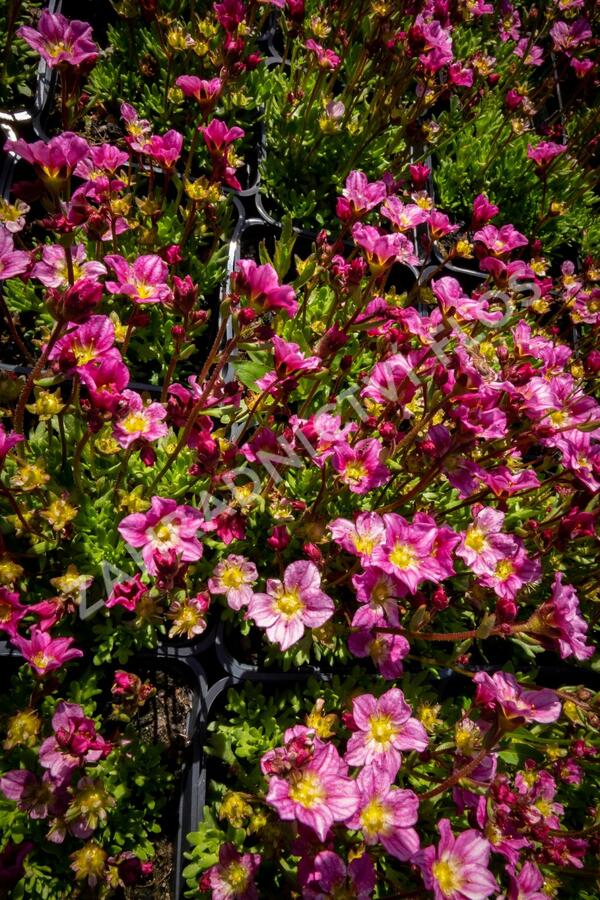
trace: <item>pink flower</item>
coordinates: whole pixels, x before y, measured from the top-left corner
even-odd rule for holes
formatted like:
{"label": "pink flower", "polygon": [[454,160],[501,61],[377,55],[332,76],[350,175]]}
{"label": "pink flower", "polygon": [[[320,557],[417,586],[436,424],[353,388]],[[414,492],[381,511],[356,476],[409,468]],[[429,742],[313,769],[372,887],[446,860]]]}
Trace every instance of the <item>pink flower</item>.
{"label": "pink flower", "polygon": [[[31,275],[40,281],[44,286],[53,288],[64,287],[69,284],[69,276],[65,249],[61,244],[45,245],[42,249],[42,260],[34,265]],[[74,281],[77,282],[84,278],[94,280],[106,274],[106,268],[103,264],[93,260],[86,262],[86,253],[83,243],[71,247],[71,256]]]}
{"label": "pink flower", "polygon": [[304,633],[306,627],[313,628],[320,627],[334,614],[334,601],[319,588],[321,580],[317,567],[311,562],[301,560],[289,564],[284,573],[283,582],[275,579],[267,579],[267,593],[256,593],[249,602],[248,615],[258,626],[266,629],[266,634],[270,641],[278,643],[282,651],[286,650],[300,639]]}
{"label": "pink flower", "polygon": [[333,744],[316,743],[314,754],[309,754],[307,762],[300,766],[295,766],[286,779],[274,774],[270,779],[266,800],[284,821],[297,821],[313,830],[321,841],[325,840],[330,829],[337,822],[344,822],[354,815],[359,803],[359,797],[355,782],[346,776],[347,769]]}
{"label": "pink flower", "polygon": [[362,831],[363,839],[368,846],[378,843],[392,856],[404,862],[408,861],[419,851],[420,841],[414,826],[418,818],[419,799],[412,791],[392,787],[392,780],[385,769],[375,765],[363,769],[356,778],[360,797],[360,804],[355,814],[347,823],[348,828]]}
{"label": "pink flower", "polygon": [[213,8],[217,19],[223,28],[228,32],[235,32],[239,24],[245,20],[246,10],[242,0],[223,0],[223,2],[213,4]]}
{"label": "pink flower", "polygon": [[225,150],[234,142],[244,137],[245,133],[243,129],[237,126],[229,127],[222,121],[218,119],[212,119],[208,126],[201,126],[200,129],[209,152],[214,153],[220,153]]}
{"label": "pink flower", "polygon": [[348,638],[348,648],[354,657],[361,658],[370,657],[383,678],[387,680],[399,678],[403,673],[403,660],[410,651],[410,646],[404,635],[381,632],[376,629],[388,626],[390,620],[370,606],[363,606],[356,611],[353,617],[351,625],[351,632]]}
{"label": "pink flower", "polygon": [[351,171],[346,179],[342,195],[337,204],[337,216],[344,221],[362,216],[383,201],[388,193],[384,181],[369,182],[365,174],[359,171]]}
{"label": "pink flower", "polygon": [[511,536],[502,533],[501,529],[504,521],[504,513],[491,507],[484,507],[477,509],[473,507],[474,520],[461,537],[459,545],[456,551],[457,555],[462,558],[472,571],[481,575],[490,573],[494,571],[498,563],[514,546]]}
{"label": "pink flower", "polygon": [[183,144],[183,135],[175,130],[169,130],[162,136],[156,135],[152,135],[148,144],[145,145],[144,152],[150,156],[167,170],[171,170],[181,155]]}
{"label": "pink flower", "polygon": [[19,594],[4,587],[0,587],[0,631],[4,631],[12,637],[17,636],[17,629],[22,618],[27,614],[28,608],[20,603]]}
{"label": "pink flower", "polygon": [[68,331],[66,335],[58,340],[49,353],[49,360],[58,361],[62,370],[68,372],[74,370],[80,372],[91,363],[95,361],[101,361],[114,345],[115,335],[113,322],[106,316],[91,316],[87,322]]}
{"label": "pink flower", "polygon": [[489,224],[473,234],[473,241],[482,243],[487,250],[494,256],[502,256],[521,246],[525,246],[529,243],[527,238],[516,230],[511,224],[506,224],[499,229],[493,225]]}
{"label": "pink flower", "polygon": [[12,432],[7,433],[3,425],[0,423],[0,462],[2,462],[14,446],[25,439],[23,435]]}
{"label": "pink flower", "polygon": [[69,777],[74,769],[86,763],[96,762],[107,756],[111,749],[111,744],[98,735],[94,721],[85,715],[81,705],[59,700],[52,721],[53,735],[44,740],[39,751],[39,759],[41,766],[48,770],[51,777],[63,781]]}
{"label": "pink flower", "polygon": [[13,643],[38,676],[42,677],[59,668],[70,660],[83,656],[83,652],[71,646],[75,638],[70,637],[53,639],[48,632],[42,630],[36,626],[32,626],[30,630],[30,639],[20,636],[16,636],[11,639]]}
{"label": "pink flower", "polygon": [[558,571],[555,575],[551,599],[543,603],[530,619],[531,633],[538,637],[543,645],[549,649],[557,650],[563,659],[573,655],[580,660],[586,660],[593,656],[595,648],[586,644],[588,624],[582,617],[577,593],[571,585],[562,585],[564,574]]}
{"label": "pink flower", "polygon": [[248,853],[240,854],[232,843],[225,843],[219,847],[219,862],[206,871],[206,877],[211,890],[213,900],[257,900],[259,895],[254,880],[255,875],[259,867],[261,860],[260,854]]}
{"label": "pink flower", "polygon": [[79,372],[82,383],[87,389],[93,407],[99,410],[114,412],[118,405],[121,393],[129,381],[129,371],[123,363],[120,353],[113,348],[100,357],[84,365]]}
{"label": "pink flower", "polygon": [[382,233],[376,227],[356,223],[352,229],[352,235],[356,244],[365,251],[370,267],[375,274],[384,271],[397,261],[406,264],[418,264],[418,259],[414,252],[411,242],[402,233],[386,234]]}
{"label": "pink flower", "polygon": [[42,178],[50,188],[57,189],[61,182],[69,178],[80,160],[84,159],[89,153],[90,148],[86,140],[71,132],[64,132],[59,135],[50,139],[47,143],[41,140],[30,144],[22,139],[15,141],[8,140],[5,144],[5,149],[15,153],[35,167]]}
{"label": "pink flower", "polygon": [[457,231],[460,226],[451,224],[448,216],[436,210],[431,210],[429,217],[429,227],[432,240],[439,240],[440,238]]}
{"label": "pink flower", "polygon": [[252,260],[244,259],[238,261],[236,270],[231,277],[231,287],[233,291],[247,298],[251,305],[260,313],[272,310],[284,310],[290,318],[296,316],[298,305],[293,287],[289,285],[281,285],[275,270],[270,264],[258,265]]}
{"label": "pink flower", "polygon": [[478,686],[474,703],[484,708],[487,712],[501,715],[503,719],[516,727],[525,722],[551,723],[559,718],[561,711],[561,704],[557,694],[550,689],[532,690],[523,688],[511,673],[497,672],[492,676],[480,671],[474,677],[474,683]]}
{"label": "pink flower", "polygon": [[536,146],[528,145],[527,156],[529,159],[533,160],[538,170],[545,173],[554,159],[566,152],[567,148],[565,145],[560,145],[550,141],[540,141]]}
{"label": "pink flower", "polygon": [[92,29],[89,23],[77,20],[69,20],[59,13],[54,14],[44,9],[39,19],[37,30],[27,26],[20,27],[18,33],[46,62],[51,68],[69,66],[91,68],[99,56],[99,48],[92,39]]}
{"label": "pink flower", "polygon": [[382,517],[376,513],[364,512],[358,514],[354,522],[341,518],[336,519],[329,524],[329,529],[335,542],[348,552],[359,557],[363,565],[369,560],[375,548],[385,540],[385,529]]}
{"label": "pink flower", "polygon": [[472,829],[463,832],[455,839],[448,819],[441,819],[438,824],[440,835],[440,841],[437,847],[431,846],[426,848],[418,854],[416,861],[421,869],[426,889],[433,891],[435,900],[483,900],[497,891],[498,887],[494,877],[488,868],[491,846],[476,830]]}
{"label": "pink flower", "polygon": [[434,73],[453,60],[452,39],[449,32],[443,28],[440,22],[435,19],[429,22],[420,14],[416,17],[412,32],[420,38],[418,45],[420,50],[419,60],[425,69]]}
{"label": "pink flower", "polygon": [[113,145],[106,143],[89,147],[89,157],[81,160],[75,168],[75,175],[91,182],[99,178],[115,174],[117,170],[127,164],[130,158],[128,153]]}
{"label": "pink flower", "polygon": [[227,602],[231,609],[238,611],[244,606],[248,605],[253,596],[252,587],[258,578],[258,573],[255,565],[243,556],[231,554],[226,559],[218,563],[208,581],[208,590],[214,594],[225,594]]}
{"label": "pink flower", "polygon": [[542,890],[544,880],[542,874],[537,866],[533,862],[527,861],[523,865],[518,875],[514,866],[507,866],[508,890],[506,896],[506,900],[547,900],[548,894]]}
{"label": "pink flower", "polygon": [[372,610],[385,617],[391,625],[399,625],[398,600],[406,596],[408,592],[406,585],[394,576],[374,566],[368,560],[362,563],[366,566],[364,572],[353,576],[352,583],[356,591],[358,601],[362,604],[368,604]]}
{"label": "pink flower", "polygon": [[64,798],[64,789],[58,788],[46,772],[41,779],[26,769],[19,769],[6,772],[0,779],[0,789],[6,798],[17,803],[19,810],[27,812],[29,817],[34,820],[47,818],[49,814],[57,814],[63,804],[59,802]]}
{"label": "pink flower", "polygon": [[593,34],[589,23],[586,18],[582,17],[570,24],[564,21],[557,21],[550,30],[550,34],[553,40],[554,49],[559,50],[570,56],[573,49],[592,38]]}
{"label": "pink flower", "polygon": [[380,460],[383,446],[375,437],[358,441],[355,445],[341,444],[335,447],[332,462],[334,470],[339,473],[341,481],[347,485],[352,493],[364,494],[387,482],[390,477],[390,471]]}
{"label": "pink flower", "polygon": [[205,112],[215,104],[221,93],[223,88],[223,82],[218,77],[208,80],[201,79],[196,76],[183,75],[177,78],[175,83],[182,91],[186,97],[193,97]]}
{"label": "pink flower", "polygon": [[14,239],[12,233],[0,224],[0,281],[9,279],[26,271],[30,263],[30,256],[26,251],[14,250]]}
{"label": "pink flower", "polygon": [[326,70],[331,69],[336,69],[339,65],[341,61],[340,57],[335,53],[332,50],[324,48],[313,39],[306,40],[305,46],[308,50],[315,54],[319,67]]}
{"label": "pink flower", "polygon": [[428,210],[424,209],[416,204],[404,204],[397,196],[390,196],[385,201],[381,209],[381,214],[391,221],[396,230],[402,232],[410,230],[428,221],[430,214]]}
{"label": "pink flower", "polygon": [[493,218],[499,211],[499,207],[490,202],[485,194],[479,194],[473,202],[473,211],[471,223],[471,228],[477,228],[483,226]]}
{"label": "pink flower", "polygon": [[120,108],[121,116],[125,123],[128,134],[125,140],[132,149],[139,153],[144,153],[150,142],[151,138],[152,127],[148,121],[144,119],[140,119],[134,107],[127,103],[123,103]]}
{"label": "pink flower", "polygon": [[171,299],[171,291],[167,284],[168,270],[167,264],[158,256],[153,254],[138,257],[133,264],[129,264],[122,256],[115,254],[105,256],[105,260],[114,271],[119,281],[106,281],[106,287],[112,294],[123,294],[130,297],[135,303],[160,303]]}
{"label": "pink flower", "polygon": [[257,381],[257,386],[262,390],[267,390],[277,383],[279,386],[292,385],[296,382],[295,376],[299,373],[307,373],[312,372],[321,367],[321,359],[317,356],[306,357],[302,352],[298,344],[286,341],[274,334],[271,339],[274,351],[275,371],[268,373]]}
{"label": "pink flower", "polygon": [[138,441],[150,442],[155,441],[167,434],[168,428],[164,421],[167,414],[166,408],[160,403],[156,402],[146,405],[138,393],[128,390],[124,390],[120,398],[122,402],[119,409],[117,417],[113,424],[113,436],[122,448],[128,448]]}
{"label": "pink flower", "polygon": [[423,724],[411,716],[411,708],[406,702],[402,691],[397,688],[392,688],[377,699],[372,694],[365,694],[354,698],[352,702],[352,716],[356,730],[349,740],[344,758],[346,764],[354,766],[369,766],[375,763],[389,774],[390,782],[395,778],[401,763],[401,751],[424,751],[429,743]]}
{"label": "pink flower", "polygon": [[529,558],[522,544],[515,538],[511,536],[512,548],[507,548],[504,555],[496,563],[493,571],[479,576],[479,583],[494,590],[499,597],[505,600],[513,600],[518,592],[524,584],[532,583],[540,579],[541,567],[539,560]]}
{"label": "pink flower", "polygon": [[452,314],[465,321],[479,321],[489,325],[493,325],[501,320],[506,312],[502,309],[490,311],[488,301],[480,298],[472,299],[464,294],[458,281],[454,277],[444,276],[438,280],[432,279],[431,284],[432,291],[440,303],[444,315]]}
{"label": "pink flower", "polygon": [[201,558],[203,551],[202,544],[196,539],[196,533],[201,525],[202,517],[199,511],[189,506],[177,504],[175,500],[153,496],[149,510],[145,513],[134,513],[124,518],[118,526],[118,530],[124,540],[135,548],[142,548],[142,556],[148,572],[153,575],[158,574],[155,558],[155,554],[167,554],[172,549],[183,562],[192,562]]}
{"label": "pink flower", "polygon": [[437,528],[426,523],[409,524],[404,518],[395,514],[385,514],[386,537],[385,542],[373,551],[372,563],[400,581],[411,593],[415,593],[422,581],[426,579],[438,581],[438,573],[432,551],[437,538]]}
{"label": "pink flower", "polygon": [[303,858],[298,865],[298,880],[302,888],[302,900],[328,900],[337,897],[351,897],[355,900],[370,900],[376,883],[376,872],[372,861],[366,852],[354,858],[346,865],[342,858],[332,851],[324,850],[315,855],[314,860]]}
{"label": "pink flower", "polygon": [[414,373],[417,361],[412,353],[407,356],[400,353],[396,353],[375,364],[370,374],[366,387],[361,391],[361,395],[382,404],[392,403],[406,405],[414,398],[420,380]]}

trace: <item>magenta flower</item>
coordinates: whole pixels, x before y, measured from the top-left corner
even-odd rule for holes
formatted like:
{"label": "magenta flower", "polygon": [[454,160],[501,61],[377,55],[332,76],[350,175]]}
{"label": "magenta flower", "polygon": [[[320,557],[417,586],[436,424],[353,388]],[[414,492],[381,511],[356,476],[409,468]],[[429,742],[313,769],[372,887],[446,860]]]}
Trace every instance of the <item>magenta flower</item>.
{"label": "magenta flower", "polygon": [[118,530],[124,540],[135,548],[142,548],[142,556],[148,572],[153,575],[158,574],[155,557],[156,553],[162,555],[174,551],[183,562],[192,562],[201,558],[203,551],[202,544],[196,539],[196,534],[201,525],[202,517],[199,511],[189,506],[177,504],[175,500],[153,496],[149,510],[145,513],[134,513],[124,518],[118,526]]}
{"label": "magenta flower", "polygon": [[354,858],[347,864],[334,851],[322,850],[313,858],[302,858],[298,866],[298,880],[302,888],[302,900],[325,900],[325,898],[351,897],[355,900],[370,900],[376,883],[376,872],[372,861],[367,852]]}
{"label": "magenta flower", "polygon": [[527,861],[523,865],[518,875],[514,866],[508,866],[506,870],[508,881],[508,888],[506,896],[506,900],[547,900],[548,894],[542,890],[544,879],[542,874],[537,866],[533,862]]}
{"label": "magenta flower", "polygon": [[369,559],[362,564],[366,566],[363,572],[352,576],[352,584],[356,592],[357,600],[362,604],[366,604],[379,615],[385,617],[390,624],[399,625],[398,600],[406,596],[408,592],[406,585],[396,577],[371,564]]}
{"label": "magenta flower", "polygon": [[484,194],[479,194],[473,202],[473,210],[471,224],[471,228],[478,228],[489,222],[492,218],[496,216],[499,211],[499,207],[489,201],[488,197]]}
{"label": "magenta flower", "polygon": [[114,271],[119,281],[106,281],[106,287],[112,294],[123,294],[130,297],[135,303],[161,303],[171,299],[172,293],[166,282],[168,277],[168,266],[159,256],[152,254],[138,257],[133,264],[129,264],[123,257],[117,254],[106,255],[105,260]]}
{"label": "magenta flower", "polygon": [[368,846],[379,842],[389,854],[404,862],[409,860],[420,850],[420,841],[414,826],[418,818],[419,799],[413,791],[392,787],[392,780],[385,769],[375,764],[363,769],[359,774],[356,782],[360,798],[360,804],[355,814],[347,823],[348,828],[362,831],[363,839]]}
{"label": "magenta flower", "polygon": [[474,702],[488,713],[499,715],[506,724],[516,727],[525,722],[537,722],[545,724],[557,721],[561,712],[561,703],[556,693],[550,689],[533,690],[522,687],[511,673],[497,672],[491,676],[483,672],[479,672],[474,677],[474,683],[478,686]]}
{"label": "magenta flower", "polygon": [[363,606],[356,611],[351,622],[351,632],[348,638],[348,648],[354,657],[361,658],[370,657],[383,678],[389,680],[401,677],[403,670],[403,660],[410,651],[410,646],[404,635],[381,632],[376,629],[388,626],[390,620],[370,606]]}
{"label": "magenta flower", "polygon": [[293,287],[289,285],[281,285],[275,270],[270,264],[258,265],[252,260],[244,259],[238,261],[236,270],[231,277],[231,287],[233,291],[247,298],[252,307],[261,313],[273,310],[284,310],[289,317],[294,317],[298,309],[298,304]]}
{"label": "magenta flower", "polygon": [[23,435],[12,432],[7,433],[3,425],[0,423],[0,462],[2,462],[14,446],[25,439]]}
{"label": "magenta flower", "polygon": [[18,33],[46,62],[51,68],[67,66],[91,68],[99,56],[99,48],[92,39],[92,29],[89,23],[77,20],[69,20],[59,13],[54,14],[44,9],[39,19],[37,29],[26,26],[19,28]]}
{"label": "magenta flower", "polygon": [[280,387],[293,387],[297,382],[297,378],[300,373],[310,373],[321,367],[321,359],[317,356],[306,357],[302,352],[298,344],[286,341],[274,334],[271,339],[274,351],[275,371],[267,373],[256,382],[260,390],[268,390],[276,385]]}
{"label": "magenta flower", "polygon": [[308,39],[305,44],[306,49],[315,54],[319,67],[326,70],[332,70],[337,68],[342,60],[340,58],[336,53],[329,49],[323,47],[313,39]]}
{"label": "magenta flower", "polygon": [[120,109],[121,116],[125,124],[128,135],[125,139],[130,147],[135,151],[139,153],[144,153],[151,140],[152,127],[148,121],[144,119],[140,119],[137,112],[134,107],[126,103],[122,103]]}
{"label": "magenta flower", "polygon": [[438,240],[447,235],[455,232],[459,229],[459,225],[453,225],[446,214],[440,212],[434,209],[430,213],[428,222],[432,240]]}
{"label": "magenta flower", "polygon": [[16,637],[19,623],[23,617],[27,614],[28,608],[20,603],[19,594],[4,587],[0,587],[0,631],[4,631],[12,637]]}
{"label": "magenta flower", "polygon": [[[38,280],[45,286],[53,288],[64,287],[69,284],[69,276],[65,248],[59,244],[42,246],[42,260],[34,265],[31,275]],[[95,261],[86,261],[86,252],[83,244],[78,244],[71,248],[73,276],[75,282],[85,278],[89,280],[94,280],[106,274],[106,268],[102,263]]]}
{"label": "magenta flower", "polygon": [[28,269],[30,262],[30,256],[27,252],[14,249],[14,239],[12,234],[4,227],[0,225],[0,281],[9,279],[24,272]]}
{"label": "magenta flower", "polygon": [[389,774],[390,782],[395,778],[401,763],[401,751],[422,751],[426,749],[428,742],[427,734],[422,724],[411,716],[411,708],[406,702],[402,691],[397,688],[392,688],[377,699],[372,694],[365,694],[354,698],[352,702],[352,716],[356,730],[349,739],[344,759],[348,765],[361,766],[376,764],[382,768]]}
{"label": "magenta flower", "polygon": [[134,391],[124,390],[121,396],[121,402],[117,417],[113,424],[113,436],[122,448],[128,448],[138,441],[150,442],[155,441],[167,434],[169,428],[163,421],[167,415],[167,409],[160,403],[156,402],[145,405],[140,395]]}
{"label": "magenta flower", "polygon": [[49,360],[58,362],[62,370],[67,371],[75,370],[80,372],[91,363],[95,361],[101,361],[112,348],[115,340],[115,334],[113,322],[106,316],[91,316],[87,322],[68,331],[66,335],[58,340],[49,353]]}
{"label": "magenta flower", "polygon": [[390,477],[390,471],[380,460],[383,449],[383,445],[375,437],[359,441],[354,445],[346,444],[340,444],[335,447],[332,460],[333,469],[339,474],[341,482],[347,485],[352,493],[364,494],[387,482]]}
{"label": "magenta flower", "polygon": [[129,161],[129,154],[116,146],[106,143],[89,147],[89,157],[81,160],[75,168],[75,175],[89,181],[93,181],[100,177],[115,175],[117,169],[127,165]]}
{"label": "magenta flower", "polygon": [[380,404],[408,404],[414,397],[420,380],[413,374],[418,361],[412,353],[407,356],[397,352],[375,364],[369,376],[368,382],[361,392],[361,396],[369,398]]}
{"label": "magenta flower", "polygon": [[368,562],[375,548],[384,542],[385,536],[385,528],[383,520],[379,514],[372,512],[364,512],[358,514],[354,522],[341,518],[336,519],[329,523],[328,527],[335,542],[348,552],[359,557],[363,566]]}
{"label": "magenta flower", "polygon": [[88,155],[90,149],[86,140],[71,132],[65,132],[50,139],[47,143],[40,140],[30,144],[22,139],[15,141],[10,140],[5,143],[5,149],[15,153],[35,167],[41,177],[49,187],[58,188],[60,183],[70,177],[78,163]]}
{"label": "magenta flower", "polygon": [[438,581],[438,573],[433,552],[437,536],[437,528],[425,522],[418,522],[411,525],[403,517],[393,514],[385,514],[386,538],[384,543],[375,548],[372,557],[373,564],[399,580],[411,593],[415,593],[422,581],[426,579]]}
{"label": "magenta flower", "polygon": [[474,829],[464,831],[455,839],[448,819],[441,819],[438,824],[440,835],[440,841],[437,847],[431,846],[426,848],[417,855],[416,862],[420,866],[426,889],[433,891],[434,900],[483,900],[497,891],[498,887],[495,879],[488,867],[491,850],[490,843],[486,840]]}
{"label": "magenta flower", "polygon": [[381,209],[381,214],[392,222],[392,224],[397,231],[404,232],[415,228],[419,225],[428,221],[430,212],[416,204],[404,204],[397,196],[390,196],[385,201]]}
{"label": "magenta flower", "polygon": [[530,619],[528,624],[531,628],[531,633],[535,635],[547,649],[557,650],[563,659],[573,655],[580,660],[586,660],[593,656],[595,648],[586,644],[588,624],[582,617],[577,593],[571,585],[563,584],[563,573],[557,572],[555,575],[551,599],[543,603]]}
{"label": "magenta flower", "polygon": [[175,82],[176,86],[180,88],[186,97],[193,97],[201,107],[204,112],[213,107],[222,92],[223,87],[223,83],[219,77],[208,80],[201,79],[196,76],[183,75],[177,78]]}
{"label": "magenta flower", "polygon": [[134,612],[138,604],[141,600],[148,592],[148,588],[141,580],[141,575],[138,573],[130,579],[127,579],[114,585],[110,594],[105,603],[107,608],[111,608],[115,606],[120,606],[130,612]]}
{"label": "magenta flower", "polygon": [[34,820],[47,818],[49,814],[58,812],[64,795],[64,788],[62,792],[46,772],[41,779],[26,769],[19,769],[6,772],[0,779],[0,789],[6,798],[17,803],[19,810],[27,812],[29,817]]}
{"label": "magenta flower", "polygon": [[387,189],[384,181],[370,182],[364,173],[357,171],[351,171],[346,179],[344,188],[342,192],[342,197],[338,199],[336,210],[338,217],[344,221],[359,218],[382,202],[387,197]]}
{"label": "magenta flower", "polygon": [[528,145],[527,153],[527,157],[534,161],[535,165],[539,172],[545,174],[554,159],[566,152],[567,148],[565,145],[560,145],[550,141],[540,141],[536,146]]}
{"label": "magenta flower", "polygon": [[212,900],[257,900],[259,895],[254,880],[255,875],[259,867],[261,860],[260,854],[248,853],[240,854],[232,843],[225,843],[219,847],[219,862],[207,871],[205,877],[207,883],[212,891]]}
{"label": "magenta flower", "polygon": [[212,119],[208,126],[200,126],[206,146],[211,154],[221,154],[236,141],[244,137],[245,133],[243,129],[237,126],[229,128],[226,123],[218,119]]}
{"label": "magenta flower", "polygon": [[44,740],[39,749],[39,762],[48,771],[50,776],[58,781],[64,781],[69,778],[74,769],[87,763],[96,762],[106,757],[112,748],[111,744],[103,739],[97,732],[94,721],[85,715],[83,709],[77,704],[64,701],[60,701],[52,718],[52,726],[54,734]]}
{"label": "magenta flower", "polygon": [[162,136],[156,135],[152,135],[149,142],[144,148],[144,152],[150,156],[167,170],[171,170],[181,155],[183,144],[183,135],[175,130],[169,130]]}
{"label": "magenta flower", "polygon": [[418,259],[414,252],[413,246],[407,237],[401,233],[385,234],[372,226],[356,223],[352,229],[352,235],[356,244],[364,250],[373,273],[383,272],[396,262],[407,264],[418,264]]}
{"label": "magenta flower", "polygon": [[253,595],[252,587],[258,578],[258,573],[255,565],[243,556],[231,554],[226,559],[218,563],[208,581],[208,590],[214,594],[225,594],[227,602],[231,609],[239,611],[243,605],[247,607]]}
{"label": "magenta flower", "polygon": [[42,677],[59,668],[70,660],[84,656],[83,652],[71,646],[75,638],[70,637],[53,639],[48,632],[42,630],[36,626],[32,626],[30,630],[30,639],[18,635],[10,639],[38,676]]}
{"label": "magenta flower", "polygon": [[473,234],[473,241],[482,243],[487,250],[494,256],[502,256],[521,246],[525,246],[529,243],[527,238],[516,230],[511,224],[504,225],[499,230],[495,225],[488,224]]}
{"label": "magenta flower", "polygon": [[334,601],[320,589],[321,578],[318,569],[311,561],[299,560],[288,565],[283,576],[283,582],[276,579],[267,579],[267,593],[255,593],[249,602],[248,615],[260,627],[265,628],[268,639],[279,644],[282,651],[286,650],[302,637],[306,627],[313,628],[320,627],[334,614]]}
{"label": "magenta flower", "polygon": [[129,382],[129,371],[123,363],[120,353],[113,348],[100,357],[84,365],[79,372],[82,383],[87,389],[93,407],[99,410],[114,412],[118,405],[122,391]]}
{"label": "magenta flower", "polygon": [[330,829],[336,822],[345,822],[353,816],[358,806],[359,798],[356,782],[347,777],[347,770],[333,744],[320,743],[304,764],[293,768],[286,779],[274,774],[269,780],[269,787],[266,800],[284,821],[296,820],[312,829],[324,842]]}

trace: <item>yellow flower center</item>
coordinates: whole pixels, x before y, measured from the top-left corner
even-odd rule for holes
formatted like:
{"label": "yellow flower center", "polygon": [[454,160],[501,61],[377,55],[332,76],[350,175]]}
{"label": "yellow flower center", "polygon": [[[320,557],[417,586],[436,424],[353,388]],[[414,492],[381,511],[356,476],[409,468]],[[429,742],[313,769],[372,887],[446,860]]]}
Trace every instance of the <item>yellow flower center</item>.
{"label": "yellow flower center", "polygon": [[557,426],[561,426],[566,423],[567,417],[566,413],[562,410],[557,410],[550,413],[549,418],[553,424]]}
{"label": "yellow flower center", "polygon": [[454,892],[461,889],[462,881],[458,868],[454,862],[446,858],[435,862],[432,867],[432,873],[438,884],[439,888],[444,895],[449,896]]}
{"label": "yellow flower center", "polygon": [[39,669],[44,670],[48,665],[50,661],[46,654],[42,652],[37,652],[31,659],[32,665]]}
{"label": "yellow flower center", "polygon": [[71,855],[74,861],[73,866],[79,879],[83,879],[91,875],[99,875],[103,870],[107,854],[98,844],[91,842]]}
{"label": "yellow flower center", "polygon": [[126,416],[119,424],[125,431],[132,434],[140,432],[143,433],[148,430],[149,422],[142,412],[134,412]]}
{"label": "yellow flower center", "polygon": [[356,484],[366,477],[368,473],[366,466],[362,463],[358,461],[354,461],[347,464],[344,470],[344,475],[347,481],[353,484]]}
{"label": "yellow flower center", "polygon": [[370,717],[369,722],[369,726],[370,738],[380,745],[387,745],[395,735],[397,730],[391,721],[390,716],[386,715],[377,714]]}
{"label": "yellow flower center", "polygon": [[143,282],[137,282],[136,285],[137,292],[140,299],[146,299],[150,297],[154,292],[154,286],[149,285]]}
{"label": "yellow flower center", "polygon": [[389,809],[379,800],[374,798],[365,806],[360,815],[361,827],[367,836],[375,835],[391,831],[391,825],[389,821]]}
{"label": "yellow flower center", "polygon": [[390,554],[389,557],[390,562],[399,569],[406,569],[415,563],[416,555],[413,549],[408,544],[402,543],[397,543]]}
{"label": "yellow flower center", "polygon": [[495,571],[496,576],[501,580],[507,580],[510,576],[514,574],[515,570],[513,563],[509,560],[501,560],[497,565]]}
{"label": "yellow flower center", "polygon": [[233,862],[227,867],[223,873],[222,878],[233,891],[240,893],[246,889],[249,881],[249,873],[246,867],[242,864],[238,862]]}
{"label": "yellow flower center", "polygon": [[479,528],[474,526],[468,528],[465,537],[465,546],[474,551],[480,553],[487,547],[487,541],[485,533]]}
{"label": "yellow flower center", "polygon": [[103,809],[106,799],[106,795],[101,791],[96,788],[90,788],[82,792],[78,799],[78,805],[83,813],[98,812]]}
{"label": "yellow flower center", "polygon": [[536,801],[535,806],[546,819],[552,814],[552,806],[551,802],[545,799],[541,798]]}
{"label": "yellow flower center", "polygon": [[277,599],[275,605],[276,610],[284,617],[291,619],[304,609],[304,604],[300,597],[297,589],[293,588],[283,592]]}
{"label": "yellow flower center", "polygon": [[12,612],[12,607],[0,603],[0,622],[5,622],[11,619]]}
{"label": "yellow flower center", "polygon": [[76,361],[77,365],[84,365],[96,359],[97,355],[97,349],[92,345],[83,345],[73,344],[71,349]]}
{"label": "yellow flower center", "polygon": [[380,638],[375,638],[369,643],[368,648],[369,654],[375,663],[379,663],[383,661],[387,654],[387,646],[383,638],[379,637]]}
{"label": "yellow flower center", "polygon": [[357,552],[361,554],[367,555],[371,554],[375,546],[375,541],[371,538],[364,536],[356,536],[353,540],[354,545]]}
{"label": "yellow flower center", "polygon": [[159,543],[166,544],[172,542],[175,535],[175,529],[170,523],[159,523],[153,530],[154,537]]}
{"label": "yellow flower center", "polygon": [[55,58],[59,56],[63,52],[69,52],[71,48],[63,41],[58,41],[58,42],[46,45],[46,51],[51,57]]}
{"label": "yellow flower center", "polygon": [[234,589],[238,588],[244,584],[245,578],[242,570],[240,566],[234,565],[224,571],[221,579],[225,587]]}
{"label": "yellow flower center", "polygon": [[291,785],[289,791],[290,798],[296,803],[308,809],[313,808],[324,801],[326,797],[326,792],[317,773],[312,771],[308,771],[301,774]]}

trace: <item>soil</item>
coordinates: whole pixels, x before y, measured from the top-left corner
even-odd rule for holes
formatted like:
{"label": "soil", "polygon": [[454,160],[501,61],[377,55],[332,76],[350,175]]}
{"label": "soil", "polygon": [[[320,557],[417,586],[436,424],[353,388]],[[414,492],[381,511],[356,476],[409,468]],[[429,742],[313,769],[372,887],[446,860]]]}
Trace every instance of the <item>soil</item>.
{"label": "soil", "polygon": [[[137,720],[140,737],[145,741],[164,745],[166,762],[169,768],[176,776],[181,774],[185,762],[188,743],[187,731],[188,719],[192,706],[193,691],[180,678],[167,672],[152,672],[147,675],[140,672],[141,677],[147,677],[157,688],[156,695],[145,705]],[[173,791],[167,802],[161,821],[162,835],[155,845],[152,876],[138,885],[126,888],[120,894],[121,900],[175,900],[173,889],[173,880],[178,827],[179,785],[176,781]]]}

